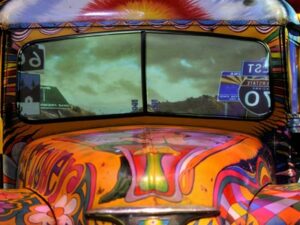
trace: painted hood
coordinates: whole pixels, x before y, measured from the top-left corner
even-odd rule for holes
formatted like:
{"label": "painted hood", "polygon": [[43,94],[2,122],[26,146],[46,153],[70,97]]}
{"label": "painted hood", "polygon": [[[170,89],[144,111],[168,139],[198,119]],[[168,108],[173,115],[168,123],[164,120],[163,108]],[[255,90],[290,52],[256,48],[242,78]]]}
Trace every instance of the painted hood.
{"label": "painted hood", "polygon": [[[224,131],[186,127],[134,126],[90,130],[61,134],[37,140],[29,144],[23,152],[20,161],[20,185],[35,189],[51,202],[62,193],[69,193],[78,192],[79,185],[84,179],[89,190],[89,208],[96,207],[100,204],[104,206],[138,205],[142,204],[150,206],[169,204],[181,202],[183,205],[196,204],[212,205],[214,195],[218,195],[215,187],[221,185],[217,179],[223,171],[231,166],[239,168],[248,168],[249,172],[239,175],[246,184],[254,183],[258,188],[261,178],[249,177],[251,172],[255,173],[256,161],[263,147],[258,139],[246,135]],[[268,171],[264,174],[269,178]]]}

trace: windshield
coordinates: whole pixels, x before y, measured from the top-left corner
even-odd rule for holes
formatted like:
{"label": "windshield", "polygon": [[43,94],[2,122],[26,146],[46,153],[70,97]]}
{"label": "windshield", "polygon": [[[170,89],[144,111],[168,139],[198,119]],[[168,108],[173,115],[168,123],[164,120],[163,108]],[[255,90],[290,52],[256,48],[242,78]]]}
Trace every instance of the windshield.
{"label": "windshield", "polygon": [[260,118],[270,112],[271,104],[269,86],[269,53],[265,46],[257,41],[215,36],[208,36],[193,34],[170,32],[137,31],[128,33],[109,33],[93,36],[78,36],[74,38],[60,39],[32,43],[23,48],[19,55],[18,96],[19,100],[18,105],[20,114],[28,119],[37,120],[78,117],[120,115],[131,114],[148,114],[192,116],[203,117]]}

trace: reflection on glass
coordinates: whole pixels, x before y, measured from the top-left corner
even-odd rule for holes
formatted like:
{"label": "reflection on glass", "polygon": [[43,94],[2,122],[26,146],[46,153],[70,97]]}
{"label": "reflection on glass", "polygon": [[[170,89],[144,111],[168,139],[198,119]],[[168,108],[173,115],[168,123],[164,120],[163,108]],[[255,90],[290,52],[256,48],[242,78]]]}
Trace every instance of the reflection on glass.
{"label": "reflection on glass", "polygon": [[[21,115],[34,120],[103,115],[112,115],[142,112],[192,116],[198,116],[246,118],[260,118],[270,112],[271,104],[269,85],[269,58],[267,49],[260,42],[212,36],[171,33],[153,32],[147,31],[143,40],[142,32],[120,33],[114,33],[92,36],[84,36],[62,40],[54,40],[32,44],[22,49],[19,59],[19,67],[18,84],[19,110]],[[146,86],[142,88],[142,71],[145,71]],[[143,90],[146,97],[147,102],[143,103]],[[145,68],[141,68],[143,58],[145,63]]]}
{"label": "reflection on glass", "polygon": [[258,42],[207,36],[149,33],[147,36],[147,53],[146,60],[147,68],[146,72],[147,76],[147,96],[148,104],[155,102],[151,111],[167,113],[173,113],[185,115],[194,115],[240,117],[259,117],[269,112],[271,107],[269,97],[269,93],[268,54],[264,46]]}
{"label": "reflection on glass", "polygon": [[[59,118],[78,116],[117,114],[129,113],[137,111],[141,108],[142,102],[141,86],[140,33],[130,33],[128,34],[120,34],[78,38],[45,42],[32,45],[24,49],[20,57],[20,74],[19,78],[20,106],[21,114],[34,119]],[[37,88],[33,89],[31,86],[32,77],[39,77],[36,81]],[[38,95],[41,97],[35,102],[29,97],[33,95]]]}

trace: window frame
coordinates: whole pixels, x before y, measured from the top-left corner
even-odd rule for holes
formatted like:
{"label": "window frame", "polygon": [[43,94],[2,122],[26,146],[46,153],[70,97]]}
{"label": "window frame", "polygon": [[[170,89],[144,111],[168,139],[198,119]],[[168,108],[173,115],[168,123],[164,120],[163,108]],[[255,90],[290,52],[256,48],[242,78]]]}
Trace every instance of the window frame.
{"label": "window frame", "polygon": [[[205,32],[185,31],[163,30],[141,29],[136,30],[108,31],[85,34],[71,35],[35,40],[28,42],[20,48],[17,54],[17,77],[16,100],[19,104],[20,97],[19,86],[20,62],[22,50],[32,45],[48,42],[52,42],[70,39],[94,37],[99,36],[138,33],[139,33],[141,38],[140,48],[141,68],[141,80],[142,108],[142,112],[133,112],[118,114],[108,114],[87,116],[65,117],[62,118],[32,119],[22,115],[17,106],[17,114],[19,118],[27,123],[43,123],[65,121],[72,121],[89,120],[102,119],[119,118],[143,116],[186,118],[207,119],[216,119],[246,121],[261,121],[269,117],[272,113],[274,109],[274,105],[272,85],[271,66],[271,51],[268,45],[264,42],[256,38],[236,36],[232,35],[211,33]],[[220,115],[222,116],[214,115],[210,116],[200,115],[188,115],[164,112],[149,112],[147,109],[148,102],[147,101],[147,79],[146,70],[147,62],[146,64],[147,44],[147,33],[152,33],[173,34],[186,36],[187,35],[211,37],[223,38],[227,39],[243,41],[250,41],[258,43],[264,47],[266,51],[266,55],[269,55],[268,60],[269,68],[269,81],[271,104],[270,111],[264,115],[256,117],[242,117],[230,116]]]}

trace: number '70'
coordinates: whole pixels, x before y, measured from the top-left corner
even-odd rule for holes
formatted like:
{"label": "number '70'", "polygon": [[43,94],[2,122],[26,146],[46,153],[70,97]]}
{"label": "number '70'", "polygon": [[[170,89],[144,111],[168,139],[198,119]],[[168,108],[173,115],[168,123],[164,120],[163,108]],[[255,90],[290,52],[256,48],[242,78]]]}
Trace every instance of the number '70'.
{"label": "number '70'", "polygon": [[[248,92],[245,95],[245,104],[250,107],[254,107],[258,105],[260,101],[261,96],[258,91],[253,90]],[[270,91],[263,91],[263,95],[267,102],[268,108],[272,107],[271,106]]]}

